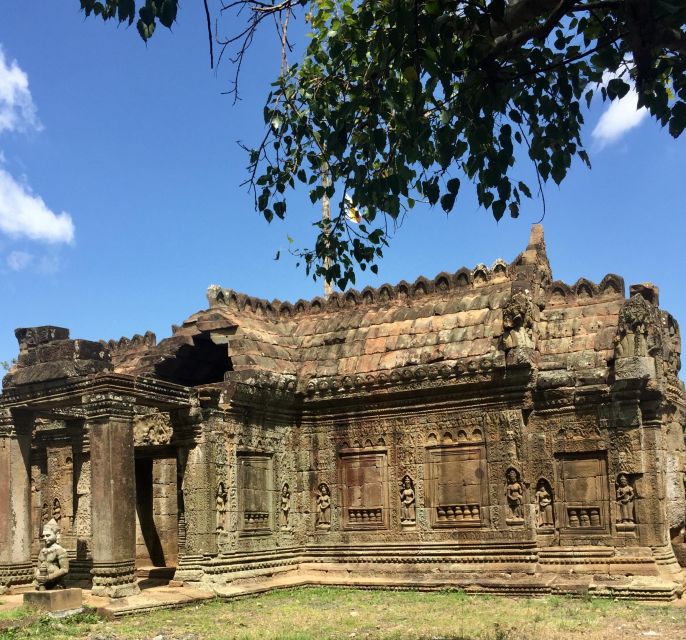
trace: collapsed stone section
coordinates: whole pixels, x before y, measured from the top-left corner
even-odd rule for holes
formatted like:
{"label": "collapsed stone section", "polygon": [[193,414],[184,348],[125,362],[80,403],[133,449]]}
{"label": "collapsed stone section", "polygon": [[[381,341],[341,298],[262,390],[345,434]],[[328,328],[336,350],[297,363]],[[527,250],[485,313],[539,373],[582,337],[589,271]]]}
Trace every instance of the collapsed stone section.
{"label": "collapsed stone section", "polygon": [[[572,285],[553,280],[541,227],[534,226],[527,248],[515,259],[401,283],[291,303],[260,300],[213,285],[208,291],[209,308],[195,313],[159,344],[152,334],[98,344],[100,352],[74,346],[63,329],[20,330],[20,357],[1,397],[0,455],[14,455],[12,469],[0,467],[0,517],[19,514],[20,528],[0,530],[0,583],[21,584],[37,544],[34,532],[46,517],[61,519],[63,544],[73,556],[74,575],[106,595],[125,595],[135,590],[134,576],[170,576],[223,591],[229,584],[265,579],[285,572],[311,582],[432,588],[449,585],[499,593],[582,593],[667,600],[681,595],[686,578],[676,558],[686,556],[683,538],[685,502],[684,389],[679,379],[681,344],[678,323],[659,306],[658,288],[649,283],[631,286],[626,299],[623,278],[610,273],[598,285],[582,278]],[[118,544],[108,547],[105,540],[116,533]],[[59,355],[55,366],[44,353]]]}
{"label": "collapsed stone section", "polygon": [[15,334],[19,343],[19,353],[16,363],[2,381],[5,387],[10,386],[23,385],[98,373],[111,370],[111,360],[109,352],[101,343],[79,339],[75,340],[69,339],[69,329],[52,326],[33,327],[35,328],[16,329]]}

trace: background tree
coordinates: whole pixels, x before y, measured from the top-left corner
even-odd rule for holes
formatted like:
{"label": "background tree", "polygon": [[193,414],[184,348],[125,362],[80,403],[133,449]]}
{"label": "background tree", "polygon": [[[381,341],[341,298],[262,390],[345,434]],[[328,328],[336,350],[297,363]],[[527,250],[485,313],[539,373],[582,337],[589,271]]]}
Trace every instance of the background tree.
{"label": "background tree", "polygon": [[[256,32],[266,20],[275,19],[286,59],[288,21],[299,16],[307,22],[312,36],[300,63],[283,66],[265,102],[265,137],[249,151],[249,184],[258,211],[268,220],[287,215],[287,192],[299,183],[306,185],[313,203],[326,197],[334,204],[331,219],[320,221],[314,248],[299,251],[309,272],[343,288],[355,279],[355,267],[374,270],[393,230],[419,199],[451,212],[464,179],[474,183],[479,204],[499,219],[506,213],[517,218],[522,198],[531,198],[550,179],[559,184],[565,178],[575,157],[591,166],[581,138],[583,111],[598,93],[604,101],[621,99],[634,85],[639,103],[676,138],[686,128],[686,4],[681,0],[420,0],[236,0],[216,6],[214,34],[211,9],[205,1],[211,63],[227,55],[236,64],[232,90],[237,96],[240,68]],[[170,28],[177,16],[178,0],[79,0],[84,13],[136,25],[141,36],[147,42],[159,23]],[[526,153],[535,170],[535,184],[528,184],[514,160]],[[219,22],[228,20],[231,37],[217,37]]]}

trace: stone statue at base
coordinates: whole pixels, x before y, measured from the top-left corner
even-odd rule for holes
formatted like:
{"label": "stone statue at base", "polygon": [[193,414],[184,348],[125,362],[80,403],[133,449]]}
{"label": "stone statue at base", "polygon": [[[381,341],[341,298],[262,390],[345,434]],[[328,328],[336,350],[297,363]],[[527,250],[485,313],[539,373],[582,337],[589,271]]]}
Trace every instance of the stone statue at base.
{"label": "stone statue at base", "polygon": [[34,574],[34,585],[38,591],[57,589],[64,589],[64,577],[69,573],[69,561],[67,551],[57,543],[58,525],[55,519],[52,519],[43,526],[42,538],[44,545],[38,556],[38,564]]}

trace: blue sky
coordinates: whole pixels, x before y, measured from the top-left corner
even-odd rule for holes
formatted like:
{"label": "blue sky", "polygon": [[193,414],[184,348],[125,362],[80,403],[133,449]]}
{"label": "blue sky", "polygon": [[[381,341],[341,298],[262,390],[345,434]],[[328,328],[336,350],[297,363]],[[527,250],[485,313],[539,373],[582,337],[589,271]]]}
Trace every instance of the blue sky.
{"label": "blue sky", "polygon": [[[173,34],[161,28],[146,48],[135,31],[82,18],[77,1],[26,0],[0,3],[0,361],[16,356],[15,327],[54,323],[71,329],[72,338],[107,339],[153,330],[160,340],[170,334],[170,327],[206,305],[205,288],[214,283],[262,297],[296,300],[321,294],[322,285],[306,277],[288,254],[287,234],[302,246],[314,239],[310,224],[320,213],[304,194],[296,194],[289,203],[289,218],[268,225],[253,210],[251,197],[240,184],[245,178],[246,157],[236,142],[257,143],[262,132],[262,104],[277,70],[280,52],[272,32],[264,32],[252,47],[242,73],[242,100],[237,106],[224,94],[232,72],[228,65],[211,72],[202,3],[183,2]],[[543,221],[554,277],[572,283],[582,276],[597,282],[608,272],[619,273],[628,284],[651,280],[661,288],[661,304],[686,326],[684,235],[686,231],[686,136],[677,141],[626,102],[607,111],[607,105],[594,104],[587,116],[586,139],[594,169],[589,171],[578,162],[561,188],[551,184],[546,188],[547,213]],[[415,210],[397,234],[376,275],[360,274],[356,287],[373,286],[494,261],[498,256],[510,261],[525,247],[530,225],[542,217],[541,201],[527,202],[519,219],[497,222],[467,192],[448,218],[438,210]]]}

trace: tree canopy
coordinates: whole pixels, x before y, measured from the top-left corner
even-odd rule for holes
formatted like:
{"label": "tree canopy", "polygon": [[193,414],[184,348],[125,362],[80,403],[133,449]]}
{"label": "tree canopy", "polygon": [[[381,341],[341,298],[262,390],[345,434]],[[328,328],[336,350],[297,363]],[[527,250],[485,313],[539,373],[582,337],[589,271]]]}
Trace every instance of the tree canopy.
{"label": "tree canopy", "polygon": [[[559,184],[567,175],[575,157],[591,167],[581,136],[584,111],[597,94],[603,101],[621,99],[635,86],[639,103],[676,138],[686,129],[686,4],[681,0],[226,0],[213,9],[205,2],[211,58],[229,56],[239,70],[256,30],[267,19],[276,18],[285,53],[289,45],[287,27],[291,19],[305,19],[312,34],[301,61],[283,65],[264,103],[265,136],[248,153],[248,185],[254,194],[256,209],[269,221],[288,213],[287,194],[299,183],[305,184],[313,203],[327,196],[333,203],[332,217],[319,221],[315,246],[300,251],[308,272],[344,288],[355,279],[355,267],[375,269],[394,228],[419,200],[440,206],[446,213],[453,210],[464,180],[474,183],[479,204],[499,219],[505,214],[517,218],[523,198],[531,198],[550,179]],[[79,0],[84,14],[136,25],[141,38],[149,40],[158,23],[170,28],[177,16],[178,0]],[[534,165],[535,183],[521,179],[514,160],[527,156]],[[218,38],[210,26],[213,12],[230,28],[231,37]],[[236,74],[232,91],[239,91]]]}

